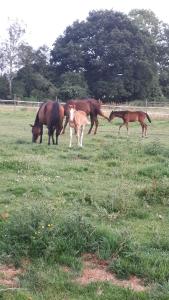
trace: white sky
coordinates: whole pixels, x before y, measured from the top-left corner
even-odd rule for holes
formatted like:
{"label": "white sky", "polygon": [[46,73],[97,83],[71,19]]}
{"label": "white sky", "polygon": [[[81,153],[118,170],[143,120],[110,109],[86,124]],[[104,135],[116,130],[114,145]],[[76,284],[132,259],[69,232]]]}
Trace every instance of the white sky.
{"label": "white sky", "polygon": [[8,26],[8,18],[13,19],[17,19],[24,22],[27,26],[25,39],[34,49],[44,44],[45,44],[51,48],[53,43],[60,34],[62,34],[67,26],[72,24],[76,20],[85,20],[90,10],[111,9],[127,13],[132,9],[138,8],[143,9],[151,9],[159,19],[169,24],[169,0],[129,0],[1,0],[0,19],[0,37],[1,39],[5,38],[6,29]]}

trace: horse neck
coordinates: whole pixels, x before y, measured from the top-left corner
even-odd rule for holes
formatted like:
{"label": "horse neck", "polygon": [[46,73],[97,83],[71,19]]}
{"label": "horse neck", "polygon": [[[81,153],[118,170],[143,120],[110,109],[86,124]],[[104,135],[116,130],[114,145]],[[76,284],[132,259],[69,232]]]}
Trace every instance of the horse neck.
{"label": "horse neck", "polygon": [[37,113],[34,124],[34,126],[39,126],[40,124],[39,117],[38,113]]}
{"label": "horse neck", "polygon": [[69,118],[70,122],[73,122],[74,121],[74,117],[75,111],[73,108],[71,108],[69,114],[70,112]]}
{"label": "horse neck", "polygon": [[124,112],[122,111],[114,111],[113,113],[114,117],[116,117],[123,118],[124,114]]}
{"label": "horse neck", "polygon": [[46,103],[45,102],[41,104],[37,113],[36,116],[34,123],[34,126],[38,126],[39,127],[40,126],[40,122],[39,115],[41,112],[41,110],[42,112],[45,106],[46,108]]}

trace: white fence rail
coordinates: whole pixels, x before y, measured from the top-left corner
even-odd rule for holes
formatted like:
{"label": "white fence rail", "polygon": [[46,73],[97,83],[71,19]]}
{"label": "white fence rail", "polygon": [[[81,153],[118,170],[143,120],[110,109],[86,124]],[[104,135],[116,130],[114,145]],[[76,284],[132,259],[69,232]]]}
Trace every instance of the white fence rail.
{"label": "white fence rail", "polygon": [[[121,104],[116,103],[104,104],[102,106],[104,111],[117,110],[142,110],[154,115],[155,117],[157,114],[157,118],[160,115],[168,118],[169,116],[169,103],[165,102],[145,102],[145,106],[143,101],[143,106],[138,106],[137,103],[126,103],[128,102]],[[15,109],[13,110],[24,108],[33,109],[33,110],[38,108],[42,102],[16,100],[12,100],[0,99],[0,107],[2,108],[4,107],[8,109]],[[64,103],[59,102],[63,105]]]}
{"label": "white fence rail", "polygon": [[36,106],[38,107],[42,102],[29,101],[15,100],[10,100],[0,99],[0,105],[9,105],[24,106]]}
{"label": "white fence rail", "polygon": [[[151,102],[145,101],[141,101],[139,102],[130,102],[118,103],[114,102],[106,104],[103,104],[103,106],[107,108],[118,107],[169,107],[169,102],[155,102],[157,101]],[[0,99],[0,105],[10,105],[8,104],[20,106],[22,105],[25,106],[37,106],[37,107],[43,102],[37,101],[31,101],[15,100]]]}

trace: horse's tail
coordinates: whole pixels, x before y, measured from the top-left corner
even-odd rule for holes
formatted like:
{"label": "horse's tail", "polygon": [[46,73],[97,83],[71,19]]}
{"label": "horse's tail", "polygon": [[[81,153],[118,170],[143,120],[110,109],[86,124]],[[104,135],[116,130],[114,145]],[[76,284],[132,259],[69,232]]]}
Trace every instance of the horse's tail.
{"label": "horse's tail", "polygon": [[109,121],[109,118],[100,110],[102,109],[99,109],[98,114],[104,118]]}
{"label": "horse's tail", "polygon": [[151,120],[148,114],[146,112],[146,116],[149,122],[151,123]]}
{"label": "horse's tail", "polygon": [[60,117],[59,104],[58,102],[54,102],[53,105],[51,116],[51,125],[53,126],[57,126],[55,125],[60,123]]}

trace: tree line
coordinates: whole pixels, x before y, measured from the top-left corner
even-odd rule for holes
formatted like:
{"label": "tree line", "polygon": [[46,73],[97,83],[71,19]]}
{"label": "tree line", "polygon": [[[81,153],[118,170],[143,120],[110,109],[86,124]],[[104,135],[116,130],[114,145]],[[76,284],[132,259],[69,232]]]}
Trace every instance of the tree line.
{"label": "tree line", "polygon": [[25,27],[16,21],[9,25],[7,30],[8,36],[5,41],[0,41],[0,98],[10,99],[16,97],[41,101],[47,99],[56,99],[56,97],[64,101],[73,98],[80,98],[93,97],[101,100],[105,102],[110,102],[114,101],[118,102],[149,99],[150,101],[156,100],[160,101],[169,99],[169,25],[159,20],[151,10],[143,10],[133,9],[128,15],[111,10],[107,10],[91,11],[85,21],[76,21],[65,29],[64,33],[56,39],[51,50],[45,44],[36,50],[31,46],[22,40],[26,31]]}

